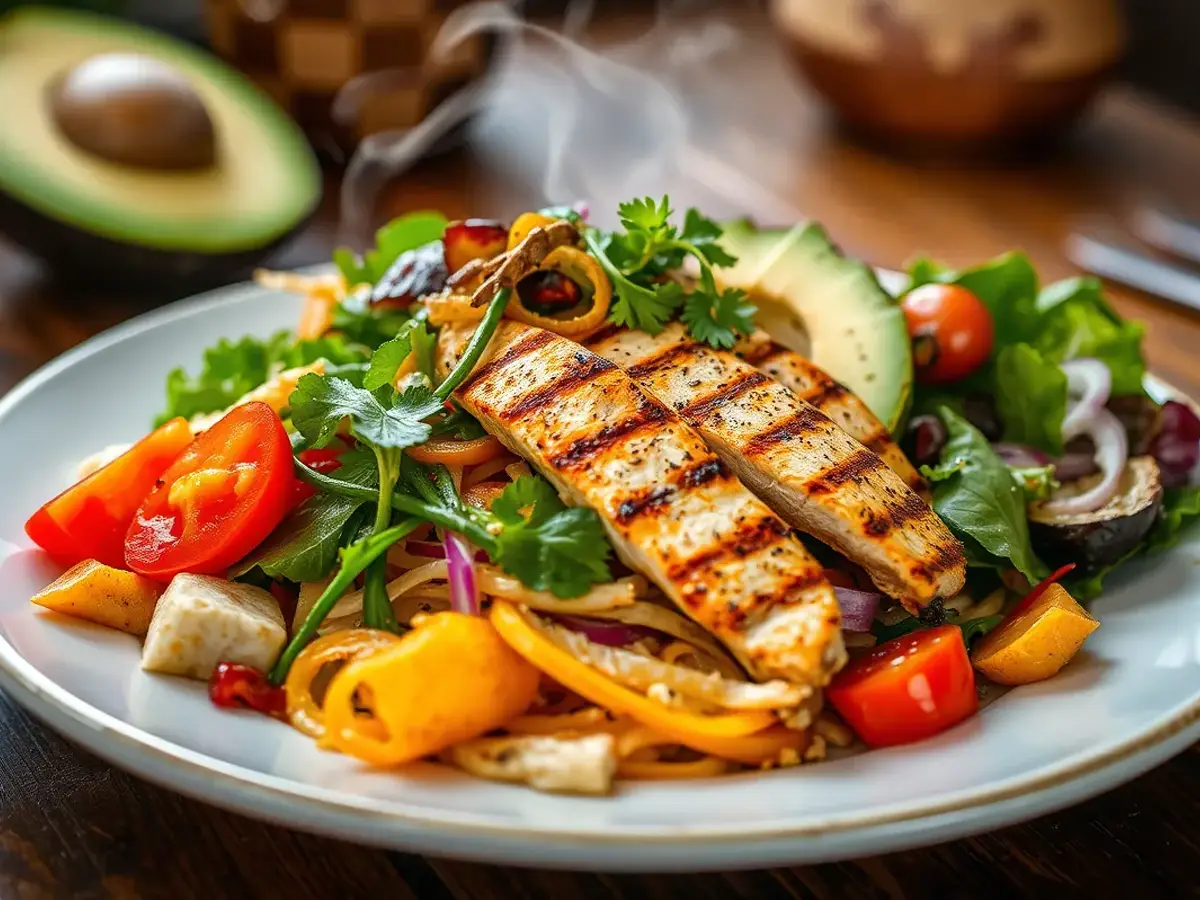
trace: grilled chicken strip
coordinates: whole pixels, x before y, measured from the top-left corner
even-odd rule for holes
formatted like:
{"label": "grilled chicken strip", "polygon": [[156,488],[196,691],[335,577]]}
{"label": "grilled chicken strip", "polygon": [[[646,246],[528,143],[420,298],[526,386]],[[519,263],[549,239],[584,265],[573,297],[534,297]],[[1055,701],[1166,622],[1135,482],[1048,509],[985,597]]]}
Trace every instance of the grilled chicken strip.
{"label": "grilled chicken strip", "polygon": [[924,480],[902,451],[893,441],[887,428],[870,410],[860,398],[802,355],[775,342],[764,332],[760,331],[739,343],[735,350],[738,355],[791,390],[803,400],[817,407],[845,432],[876,454],[913,490],[922,493],[927,489]]}
{"label": "grilled chicken strip", "polygon": [[[823,686],[845,661],[839,606],[822,569],[778,516],[741,484],[697,434],[676,415],[650,397],[612,363],[551,332],[505,320],[488,347],[486,356],[455,396],[486,428],[550,480],[569,504],[589,506],[599,514],[621,560],[653,580],[678,607],[723,642],[757,679],[779,678],[805,686]],[[446,326],[439,333],[439,366],[452,367],[470,335],[470,328]]]}
{"label": "grilled chicken strip", "polygon": [[963,547],[933,511],[880,458],[836,426],[826,415],[774,379],[732,354],[692,341],[680,323],[673,323],[657,336],[616,328],[604,329],[584,342],[590,349],[624,369],[635,382],[690,423],[743,482],[795,528],[815,536],[864,568],[880,589],[903,602],[910,611],[957,593],[966,579]]}

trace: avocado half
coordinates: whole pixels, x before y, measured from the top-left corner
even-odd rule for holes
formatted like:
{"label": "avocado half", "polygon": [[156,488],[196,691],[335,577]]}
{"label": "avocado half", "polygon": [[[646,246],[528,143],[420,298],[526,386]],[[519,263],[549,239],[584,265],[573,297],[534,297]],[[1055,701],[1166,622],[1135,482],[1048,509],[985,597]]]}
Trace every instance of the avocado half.
{"label": "avocado half", "polygon": [[816,223],[800,224],[789,230],[759,229],[745,219],[724,224],[721,245],[738,259],[735,265],[717,273],[722,284],[745,289],[759,308],[758,323],[775,341],[806,356],[857,395],[894,434],[908,413],[914,383],[911,345],[903,310],[881,286],[872,269],[863,262],[844,257]]}
{"label": "avocado half", "polygon": [[[55,275],[104,281],[124,287],[200,287],[236,278],[292,235],[311,216],[320,199],[322,184],[316,159],[301,131],[270,99],[243,76],[208,54],[164,35],[97,14],[27,6],[0,19],[0,231],[48,263]],[[209,165],[184,169],[154,168],[112,161],[71,141],[56,119],[52,100],[56,86],[79,65],[104,54],[133,55],[163,63],[182,75],[211,119],[215,144]]]}

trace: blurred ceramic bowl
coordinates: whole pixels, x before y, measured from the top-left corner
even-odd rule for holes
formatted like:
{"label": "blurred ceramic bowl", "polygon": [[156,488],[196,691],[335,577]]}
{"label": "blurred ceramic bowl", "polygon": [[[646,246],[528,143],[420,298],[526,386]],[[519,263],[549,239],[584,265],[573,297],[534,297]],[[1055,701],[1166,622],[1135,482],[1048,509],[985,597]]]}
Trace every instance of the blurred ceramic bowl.
{"label": "blurred ceramic bowl", "polygon": [[1126,38],[1123,23],[1113,0],[989,0],[972,4],[961,0],[772,0],[771,12],[806,79],[853,129],[896,146],[956,152],[1008,148],[1057,135],[1080,115],[1119,59]]}

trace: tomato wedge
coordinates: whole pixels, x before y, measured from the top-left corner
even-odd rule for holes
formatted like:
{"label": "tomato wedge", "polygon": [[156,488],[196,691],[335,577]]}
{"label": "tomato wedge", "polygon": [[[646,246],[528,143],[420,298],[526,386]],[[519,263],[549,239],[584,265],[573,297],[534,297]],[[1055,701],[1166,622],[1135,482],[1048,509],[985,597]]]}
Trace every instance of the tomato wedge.
{"label": "tomato wedge", "polygon": [[177,573],[220,574],[252,550],[277,526],[293,503],[295,488],[290,441],[279,417],[266,403],[253,402],[235,408],[191,443],[159,479],[158,486],[143,500],[125,538],[125,561],[132,570],[155,579],[168,580]]}
{"label": "tomato wedge", "polygon": [[110,567],[125,569],[124,544],[125,535],[141,503],[155,486],[156,481],[193,439],[187,420],[177,418],[168,422],[132,446],[128,451],[46,503],[24,524],[27,535],[60,564],[70,566],[86,559],[95,559]]}
{"label": "tomato wedge", "polygon": [[827,689],[826,696],[840,715],[867,745],[879,747],[913,742],[932,736],[973,715],[978,707],[974,675],[960,629],[953,624],[917,631],[885,643],[851,663],[835,677]]}

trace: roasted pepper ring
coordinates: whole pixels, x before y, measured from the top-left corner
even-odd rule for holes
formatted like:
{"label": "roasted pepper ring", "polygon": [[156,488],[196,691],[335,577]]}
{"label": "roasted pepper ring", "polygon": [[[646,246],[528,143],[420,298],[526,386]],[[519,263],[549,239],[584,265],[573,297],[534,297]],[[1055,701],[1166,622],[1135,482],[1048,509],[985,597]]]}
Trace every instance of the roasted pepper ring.
{"label": "roasted pepper ring", "polygon": [[563,246],[555,249],[548,254],[539,266],[540,270],[557,272],[579,283],[589,283],[593,290],[591,307],[582,315],[573,319],[561,319],[534,313],[522,305],[519,291],[514,291],[506,311],[507,317],[531,326],[543,328],[565,337],[578,337],[594,331],[603,325],[607,316],[612,296],[611,282],[598,263],[586,252],[575,247]]}
{"label": "roasted pepper ring", "polygon": [[388,632],[370,629],[349,629],[328,634],[316,639],[301,652],[290,669],[284,686],[287,698],[286,710],[289,722],[298,730],[320,741],[326,730],[323,710],[317,703],[312,692],[312,682],[326,665],[338,662],[347,662],[367,656],[399,641],[399,636]]}

